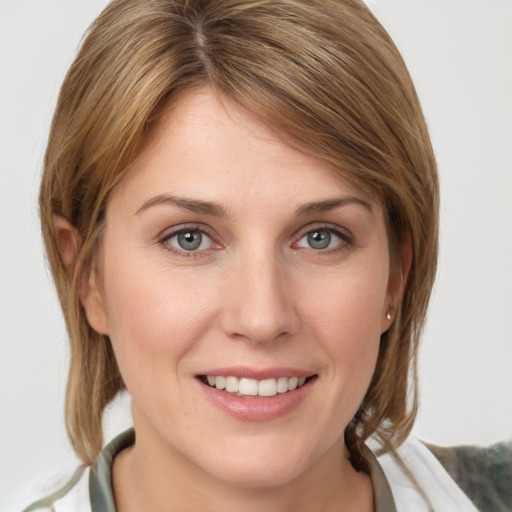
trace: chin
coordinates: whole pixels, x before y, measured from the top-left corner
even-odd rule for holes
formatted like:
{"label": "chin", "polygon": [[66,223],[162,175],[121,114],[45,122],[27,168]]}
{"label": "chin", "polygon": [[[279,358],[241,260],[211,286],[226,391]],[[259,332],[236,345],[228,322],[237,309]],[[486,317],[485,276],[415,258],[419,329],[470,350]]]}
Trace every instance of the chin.
{"label": "chin", "polygon": [[304,469],[301,464],[293,460],[279,460],[272,461],[262,458],[254,457],[254,460],[224,460],[222,466],[213,468],[209,471],[210,475],[227,485],[234,487],[251,488],[257,489],[277,487],[285,485],[295,480],[301,474]]}
{"label": "chin", "polygon": [[262,438],[256,435],[240,440],[232,440],[228,444],[220,443],[209,452],[195,453],[201,457],[195,459],[195,464],[200,467],[211,477],[230,486],[248,488],[269,488],[283,486],[294,481],[307,472],[324,454],[327,447],[322,444],[314,447],[303,437],[293,439],[293,435],[288,435],[288,442],[280,434],[276,437],[267,435]]}

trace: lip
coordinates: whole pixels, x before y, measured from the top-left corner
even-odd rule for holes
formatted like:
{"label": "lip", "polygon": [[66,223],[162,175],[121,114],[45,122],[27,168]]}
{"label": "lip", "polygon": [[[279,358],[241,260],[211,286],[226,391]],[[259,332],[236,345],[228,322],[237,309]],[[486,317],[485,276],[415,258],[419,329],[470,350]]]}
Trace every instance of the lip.
{"label": "lip", "polygon": [[246,368],[225,368],[212,370],[201,375],[231,376],[261,380],[282,377],[312,377],[300,388],[270,397],[242,396],[213,388],[202,382],[198,377],[196,380],[207,400],[218,409],[240,420],[251,421],[266,421],[282,417],[297,408],[311,392],[317,380],[317,376],[311,373],[289,368],[276,368],[259,370]]}
{"label": "lip", "polygon": [[209,369],[199,372],[198,375],[227,376],[233,376],[239,378],[248,378],[260,380],[283,377],[310,377],[316,374],[314,371],[308,371],[295,368],[285,367],[259,368],[251,368],[243,366],[236,366],[232,367]]}

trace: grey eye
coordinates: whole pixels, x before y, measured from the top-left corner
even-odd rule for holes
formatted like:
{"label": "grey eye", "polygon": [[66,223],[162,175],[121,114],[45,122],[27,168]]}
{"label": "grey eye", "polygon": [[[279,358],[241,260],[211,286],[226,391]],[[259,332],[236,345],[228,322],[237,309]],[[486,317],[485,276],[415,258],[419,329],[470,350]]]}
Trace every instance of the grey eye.
{"label": "grey eye", "polygon": [[317,230],[311,232],[307,234],[307,242],[310,247],[314,249],[325,249],[329,247],[331,242],[331,237],[332,237],[330,232],[325,230]]}
{"label": "grey eye", "polygon": [[201,252],[210,250],[215,247],[215,244],[211,237],[201,229],[192,227],[188,228],[184,227],[175,231],[164,237],[161,241],[165,248],[171,252],[180,256],[194,255]]}
{"label": "grey eye", "polygon": [[192,251],[196,250],[200,248],[203,240],[203,236],[201,232],[196,230],[190,230],[181,232],[176,235],[176,242],[180,248],[186,251]]}

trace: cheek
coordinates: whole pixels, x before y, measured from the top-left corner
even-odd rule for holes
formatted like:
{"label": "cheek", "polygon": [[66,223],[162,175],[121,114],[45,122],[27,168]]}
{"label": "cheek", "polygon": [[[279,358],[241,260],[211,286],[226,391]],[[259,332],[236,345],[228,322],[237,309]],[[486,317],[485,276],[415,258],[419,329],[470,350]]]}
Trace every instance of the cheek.
{"label": "cheek", "polygon": [[384,268],[380,273],[377,269],[348,274],[341,278],[331,277],[315,287],[316,291],[307,295],[307,303],[304,308],[311,322],[317,324],[318,328],[325,332],[329,340],[346,340],[348,344],[360,345],[363,340],[380,339],[382,318],[387,296],[387,273]]}
{"label": "cheek", "polygon": [[329,359],[331,371],[330,377],[335,380],[334,386],[340,391],[338,398],[352,403],[347,407],[355,412],[369,385],[375,368],[380,343],[382,316],[386,301],[387,272],[368,272],[332,281],[323,285],[320,293],[310,294],[306,307],[309,323],[315,331],[313,335],[319,339],[323,350]]}
{"label": "cheek", "polygon": [[178,360],[195,347],[206,329],[213,301],[208,289],[200,279],[175,273],[171,274],[161,267],[144,265],[142,261],[132,260],[129,265],[117,258],[115,266],[105,268],[106,308],[110,331],[110,336],[122,374],[125,378],[129,379],[128,373],[152,372],[151,368],[163,367],[165,371],[174,370]]}

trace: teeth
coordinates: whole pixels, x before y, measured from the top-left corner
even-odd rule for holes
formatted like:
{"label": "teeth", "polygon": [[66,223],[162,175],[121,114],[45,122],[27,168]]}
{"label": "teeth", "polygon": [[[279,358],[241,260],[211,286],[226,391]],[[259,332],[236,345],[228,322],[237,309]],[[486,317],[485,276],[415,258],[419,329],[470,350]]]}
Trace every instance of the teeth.
{"label": "teeth", "polygon": [[258,396],[258,381],[251,379],[245,378],[241,378],[239,386],[239,393],[243,395],[254,396]]}
{"label": "teeth", "polygon": [[207,381],[210,386],[220,390],[225,390],[228,392],[246,396],[251,396],[270,397],[291,391],[305,384],[307,377],[281,377],[277,379],[267,379],[259,381],[255,379],[243,378],[239,379],[233,376],[215,376],[207,375]]}
{"label": "teeth", "polygon": [[225,380],[225,387],[226,391],[233,393],[235,393],[239,392],[239,382],[237,378],[236,377],[228,376]]}
{"label": "teeth", "polygon": [[277,393],[277,384],[275,379],[269,379],[265,380],[259,381],[258,388],[258,395],[261,396],[275,396]]}
{"label": "teeth", "polygon": [[280,377],[277,381],[277,392],[280,393],[286,393],[288,390],[288,383],[289,379],[285,377]]}
{"label": "teeth", "polygon": [[220,390],[224,389],[226,386],[226,378],[221,376],[214,377],[215,379],[215,387]]}

